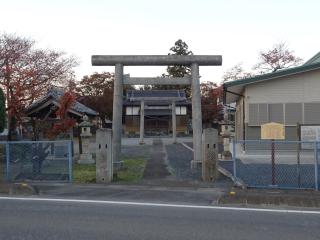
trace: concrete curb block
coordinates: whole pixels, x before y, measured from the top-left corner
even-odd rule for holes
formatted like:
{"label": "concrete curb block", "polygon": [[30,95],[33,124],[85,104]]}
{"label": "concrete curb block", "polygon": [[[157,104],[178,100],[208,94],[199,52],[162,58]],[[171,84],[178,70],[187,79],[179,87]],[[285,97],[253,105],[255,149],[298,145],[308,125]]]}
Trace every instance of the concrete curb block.
{"label": "concrete curb block", "polygon": [[243,192],[235,191],[224,195],[224,196],[220,197],[218,201],[218,205],[232,205],[251,206],[249,205],[258,206],[284,206],[297,207],[320,208],[320,197],[310,196],[296,196],[289,194],[281,194],[277,195],[264,193],[257,194],[256,192],[255,194],[248,192]]}
{"label": "concrete curb block", "polygon": [[26,183],[2,183],[4,184],[0,184],[0,193],[4,194],[15,195],[38,195],[39,193],[37,187],[35,187]]}

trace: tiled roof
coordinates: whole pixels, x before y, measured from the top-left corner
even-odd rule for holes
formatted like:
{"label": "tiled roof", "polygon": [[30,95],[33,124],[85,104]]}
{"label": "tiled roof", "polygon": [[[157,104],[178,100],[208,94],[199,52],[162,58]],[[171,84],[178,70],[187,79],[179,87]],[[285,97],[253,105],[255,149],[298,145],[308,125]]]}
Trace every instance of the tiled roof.
{"label": "tiled roof", "polygon": [[127,92],[127,99],[141,97],[148,98],[159,97],[163,97],[164,99],[169,98],[179,97],[184,98],[186,97],[184,90],[131,90]]}
{"label": "tiled roof", "polygon": [[[26,108],[26,112],[28,112],[34,108],[44,103],[50,99],[52,99],[56,101],[59,101],[60,97],[63,96],[64,92],[64,90],[60,88],[56,87],[52,87],[47,93],[46,95],[34,102]],[[80,113],[91,115],[98,115],[98,113],[92,109],[88,107],[77,101],[74,104],[71,109]]]}

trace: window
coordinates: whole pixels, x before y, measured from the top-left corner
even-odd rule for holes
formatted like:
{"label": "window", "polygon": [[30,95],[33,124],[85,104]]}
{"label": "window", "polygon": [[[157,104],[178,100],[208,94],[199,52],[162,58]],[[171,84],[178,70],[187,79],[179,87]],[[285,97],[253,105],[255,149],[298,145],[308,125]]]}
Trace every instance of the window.
{"label": "window", "polygon": [[285,124],[288,125],[295,125],[298,123],[303,123],[303,118],[302,103],[288,103],[286,104],[285,105]]}
{"label": "window", "polygon": [[260,125],[263,124],[270,122],[269,121],[268,113],[269,114],[268,108],[268,104],[259,104],[259,121]]}
{"label": "window", "polygon": [[319,124],[320,122],[320,103],[305,103],[304,106],[304,117],[305,115],[304,123],[307,124]]}
{"label": "window", "polygon": [[258,103],[260,104],[249,104],[249,126],[259,126],[266,123],[271,122],[284,123],[284,108],[282,103],[272,104],[262,103]]}
{"label": "window", "polygon": [[268,104],[249,104],[249,125],[254,126],[259,126],[262,124],[267,123],[269,118],[268,115]]}
{"label": "window", "polygon": [[249,104],[249,125],[254,126],[260,125],[259,122],[259,104]]}
{"label": "window", "polygon": [[269,122],[285,123],[284,122],[284,118],[283,120],[284,115],[283,110],[283,104],[279,103],[280,104],[269,104]]}

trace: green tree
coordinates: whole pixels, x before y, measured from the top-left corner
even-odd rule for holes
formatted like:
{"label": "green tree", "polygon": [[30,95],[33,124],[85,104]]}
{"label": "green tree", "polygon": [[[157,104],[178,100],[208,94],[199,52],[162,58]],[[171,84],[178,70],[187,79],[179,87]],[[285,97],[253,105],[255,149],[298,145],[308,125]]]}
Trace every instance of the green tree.
{"label": "green tree", "polygon": [[[183,77],[189,75],[191,75],[191,71],[190,67],[182,65],[173,65],[167,67],[167,73],[162,74],[161,77]],[[188,50],[188,45],[183,41],[180,39],[175,42],[174,46],[170,48],[170,53],[169,51],[168,55],[182,55],[184,56],[189,55],[193,55],[192,51]],[[185,90],[187,97],[190,97],[191,93],[191,86],[179,85],[156,85],[152,86],[152,89],[166,90],[173,89],[181,89]]]}
{"label": "green tree", "polygon": [[[172,77],[184,77],[185,75],[189,75],[191,74],[191,70],[190,67],[185,66],[181,65],[174,65],[172,66],[168,66],[167,69],[167,73],[169,73],[165,76]],[[177,41],[176,41],[174,46],[170,48],[170,52],[171,51],[168,55],[181,55],[185,56],[189,55],[193,55],[192,50],[191,52],[188,48],[188,45],[183,41],[180,39]]]}
{"label": "green tree", "polygon": [[2,89],[0,87],[0,132],[3,132],[6,127],[6,116],[5,101],[5,97]]}

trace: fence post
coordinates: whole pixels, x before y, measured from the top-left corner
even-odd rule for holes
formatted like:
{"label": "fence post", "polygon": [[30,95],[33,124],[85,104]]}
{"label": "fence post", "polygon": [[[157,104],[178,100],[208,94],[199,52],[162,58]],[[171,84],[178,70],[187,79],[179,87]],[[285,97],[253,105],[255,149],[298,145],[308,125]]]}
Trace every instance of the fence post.
{"label": "fence post", "polygon": [[274,139],[271,139],[271,163],[272,167],[271,165],[272,169],[272,185],[274,186],[276,185],[275,172],[275,144]]}
{"label": "fence post", "polygon": [[314,142],[314,161],[315,159],[314,163],[316,164],[314,164],[315,174],[315,190],[318,191],[318,142]]}
{"label": "fence post", "polygon": [[68,162],[69,170],[68,168],[69,172],[69,181],[71,184],[72,180],[72,144],[71,146],[72,142],[73,141],[68,141]]}
{"label": "fence post", "polygon": [[10,169],[10,146],[8,142],[6,144],[6,180],[9,181],[10,181],[10,173],[9,175]]}
{"label": "fence post", "polygon": [[236,169],[236,141],[233,137],[232,142],[232,152],[233,168],[233,174],[235,178],[237,178]]}

